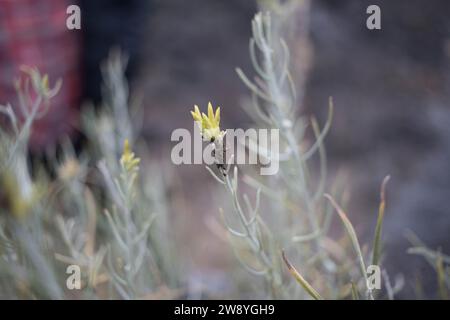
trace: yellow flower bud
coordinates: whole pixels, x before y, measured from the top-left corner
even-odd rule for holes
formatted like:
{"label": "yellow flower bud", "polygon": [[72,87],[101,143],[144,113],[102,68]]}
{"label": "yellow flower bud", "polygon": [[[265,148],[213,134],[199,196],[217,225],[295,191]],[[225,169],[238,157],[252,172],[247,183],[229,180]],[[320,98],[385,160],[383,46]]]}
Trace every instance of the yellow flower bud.
{"label": "yellow flower bud", "polygon": [[207,116],[205,113],[201,113],[197,105],[194,106],[194,111],[191,111],[191,114],[194,120],[198,125],[201,133],[205,141],[213,141],[220,138],[224,136],[224,132],[220,130],[220,107],[217,108],[215,112],[214,111],[211,102],[208,103]]}

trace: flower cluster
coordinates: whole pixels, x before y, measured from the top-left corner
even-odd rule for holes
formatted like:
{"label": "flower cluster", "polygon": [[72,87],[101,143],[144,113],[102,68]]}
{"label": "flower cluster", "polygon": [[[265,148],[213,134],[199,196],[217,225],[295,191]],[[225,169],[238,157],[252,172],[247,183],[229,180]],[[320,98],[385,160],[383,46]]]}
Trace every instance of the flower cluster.
{"label": "flower cluster", "polygon": [[8,172],[2,174],[0,178],[0,197],[4,203],[5,207],[14,217],[19,218],[25,218],[32,208],[36,203],[39,197],[38,196],[37,188],[33,185],[28,186],[24,184],[21,185],[16,176]]}
{"label": "flower cluster", "polygon": [[217,108],[215,112],[210,101],[208,104],[208,109],[207,116],[205,113],[201,113],[197,105],[194,106],[194,111],[191,111],[192,117],[199,127],[201,133],[204,140],[207,141],[213,142],[218,139],[222,139],[226,131],[220,131],[220,107]]}
{"label": "flower cluster", "polygon": [[[35,92],[40,95],[45,99],[43,100],[48,100],[54,97],[59,91],[61,87],[62,83],[61,79],[58,80],[53,88],[50,88],[49,83],[48,75],[46,74],[42,75],[37,68],[33,68],[26,66],[22,66],[21,70],[24,74],[28,76],[31,81],[31,84]],[[20,79],[16,81],[16,89],[20,89],[22,86],[22,82]],[[25,80],[25,87],[28,87],[28,80]]]}
{"label": "flower cluster", "polygon": [[123,169],[128,173],[138,172],[139,168],[140,158],[136,157],[134,153],[134,152],[131,151],[130,145],[128,139],[126,139],[124,143],[124,146],[122,155],[120,159],[120,163]]}

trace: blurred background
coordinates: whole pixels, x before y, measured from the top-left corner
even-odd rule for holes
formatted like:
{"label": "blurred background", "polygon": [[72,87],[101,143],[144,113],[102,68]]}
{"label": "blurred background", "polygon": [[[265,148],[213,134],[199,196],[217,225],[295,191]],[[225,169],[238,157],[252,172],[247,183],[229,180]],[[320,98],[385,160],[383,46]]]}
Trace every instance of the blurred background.
{"label": "blurred background", "polygon": [[[450,192],[450,21],[446,13],[450,13],[450,2],[444,0],[352,1],[313,0],[292,13],[284,27],[287,41],[292,53],[292,69],[300,95],[298,103],[299,114],[318,117],[320,124],[325,122],[329,95],[334,97],[335,112],[332,128],[326,140],[330,180],[339,173],[347,178],[348,212],[364,242],[372,240],[382,179],[390,173],[384,234],[387,268],[392,274],[403,273],[406,277],[425,276],[425,290],[434,291],[435,279],[426,263],[406,253],[409,243],[405,236],[407,230],[413,231],[431,248],[450,252],[450,211],[448,204]],[[145,114],[142,135],[148,143],[152,156],[171,172],[168,193],[180,253],[189,261],[192,277],[223,277],[223,270],[232,260],[227,244],[213,233],[209,217],[219,214],[211,193],[216,184],[202,166],[173,166],[170,161],[170,134],[176,128],[193,128],[189,111],[195,103],[204,108],[209,100],[222,107],[222,125],[227,128],[252,126],[250,121],[240,107],[248,92],[235,73],[237,66],[251,73],[248,44],[251,33],[250,21],[257,10],[257,2],[250,0],[104,0],[88,1],[40,0],[0,0],[0,102],[9,101],[14,107],[15,93],[12,79],[18,77],[20,65],[37,66],[52,79],[63,78],[63,89],[54,100],[49,115],[34,126],[31,147],[33,153],[38,154],[67,134],[82,145],[83,137],[79,128],[80,107],[89,100],[101,106],[101,65],[111,48],[118,47],[130,57],[127,73],[132,94],[141,102]],[[81,30],[66,30],[66,9],[69,4],[78,4],[81,9]],[[375,3],[381,7],[381,30],[366,29],[366,7]],[[413,297],[412,288],[406,288],[402,293],[403,297]]]}

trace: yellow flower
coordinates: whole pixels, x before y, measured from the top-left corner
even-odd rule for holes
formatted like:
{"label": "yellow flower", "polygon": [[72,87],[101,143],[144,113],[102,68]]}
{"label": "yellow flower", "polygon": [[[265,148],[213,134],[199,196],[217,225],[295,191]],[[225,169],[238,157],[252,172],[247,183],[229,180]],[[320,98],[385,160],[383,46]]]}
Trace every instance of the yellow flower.
{"label": "yellow flower", "polygon": [[136,171],[139,169],[140,158],[136,157],[135,156],[134,152],[131,151],[128,139],[126,139],[124,143],[123,153],[121,157],[120,162],[122,166],[127,172]]}
{"label": "yellow flower", "polygon": [[[58,79],[54,87],[52,88],[49,87],[49,81],[48,74],[41,75],[38,69],[26,66],[21,66],[21,71],[25,73],[31,81],[34,91],[38,94],[42,95],[43,98],[48,99],[52,98],[58,93],[60,89],[62,84],[62,80]],[[16,83],[16,88],[20,90],[21,84],[21,80],[19,79]]]}
{"label": "yellow flower", "polygon": [[192,117],[199,127],[204,140],[209,141],[213,141],[224,136],[224,131],[220,131],[220,107],[218,107],[214,113],[213,108],[211,102],[208,102],[208,114],[201,113],[197,105],[194,106],[194,111],[191,111]]}
{"label": "yellow flower", "polygon": [[0,178],[0,199],[5,202],[4,204],[6,209],[10,212],[17,218],[24,218],[31,210],[33,206],[38,198],[37,190],[33,187],[29,195],[24,194],[24,192],[21,188],[16,178],[12,173],[6,172]]}

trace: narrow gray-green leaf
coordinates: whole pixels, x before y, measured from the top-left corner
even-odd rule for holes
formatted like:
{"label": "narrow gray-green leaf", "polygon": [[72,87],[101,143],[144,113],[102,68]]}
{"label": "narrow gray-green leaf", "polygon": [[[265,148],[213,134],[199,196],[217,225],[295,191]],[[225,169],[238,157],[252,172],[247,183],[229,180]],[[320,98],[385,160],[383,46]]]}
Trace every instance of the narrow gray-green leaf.
{"label": "narrow gray-green leaf", "polygon": [[282,257],[284,261],[287,266],[289,271],[291,274],[297,281],[307,292],[310,296],[316,300],[323,300],[323,299],[319,293],[310,285],[296,269],[288,260],[285,255],[285,251],[282,251]]}
{"label": "narrow gray-green leaf", "polygon": [[[330,202],[335,209],[342,221],[347,232],[349,236],[353,247],[356,252],[359,262],[361,272],[364,277],[366,285],[367,287],[367,279],[366,269],[362,253],[356,233],[353,226],[345,213],[342,209],[329,194],[325,194],[325,196]],[[369,296],[371,296],[368,286]]]}
{"label": "narrow gray-green leaf", "polygon": [[385,209],[385,194],[386,186],[391,176],[386,176],[382,183],[380,195],[380,200],[378,216],[375,231],[373,247],[372,265],[378,265],[380,260],[381,250],[381,235]]}

